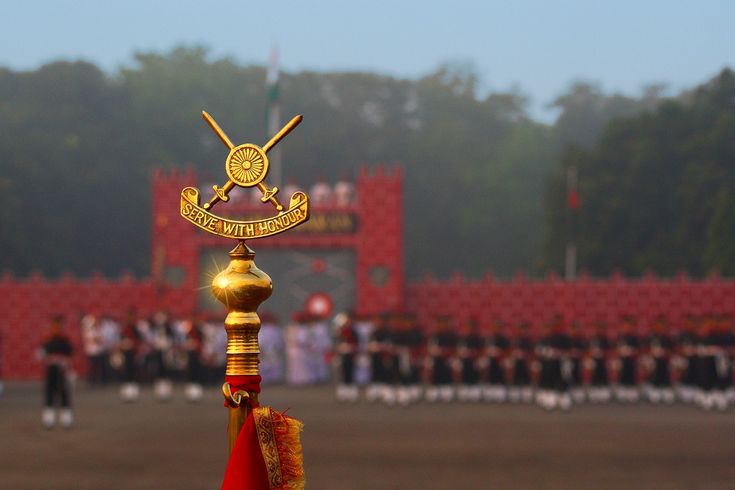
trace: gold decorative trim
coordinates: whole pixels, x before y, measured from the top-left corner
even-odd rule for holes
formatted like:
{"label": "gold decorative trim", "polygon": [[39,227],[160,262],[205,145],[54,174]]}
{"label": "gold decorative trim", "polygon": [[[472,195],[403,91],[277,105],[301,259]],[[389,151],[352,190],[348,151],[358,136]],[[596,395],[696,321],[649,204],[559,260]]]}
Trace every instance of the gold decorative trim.
{"label": "gold decorative trim", "polygon": [[267,471],[270,488],[275,489],[281,488],[282,483],[281,465],[273,425],[272,411],[270,407],[259,407],[252,410],[259,443]]}

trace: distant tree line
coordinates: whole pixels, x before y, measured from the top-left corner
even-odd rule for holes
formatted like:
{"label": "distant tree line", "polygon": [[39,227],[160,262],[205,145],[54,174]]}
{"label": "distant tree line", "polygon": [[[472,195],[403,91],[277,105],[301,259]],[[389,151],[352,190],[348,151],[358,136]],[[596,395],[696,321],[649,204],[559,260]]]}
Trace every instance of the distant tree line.
{"label": "distant tree line", "polygon": [[[526,97],[516,91],[479,94],[477,73],[461,67],[446,65],[415,81],[367,73],[284,73],[281,86],[283,117],[304,113],[305,122],[282,143],[285,179],[308,185],[321,177],[353,176],[358,164],[399,163],[405,167],[405,234],[407,271],[411,278],[429,272],[441,277],[456,270],[477,277],[488,269],[504,277],[522,269],[536,275],[562,266],[563,245],[572,232],[578,236],[581,265],[596,274],[606,274],[616,267],[635,274],[648,267],[666,274],[682,267],[698,274],[714,267],[731,274],[735,266],[733,174],[735,81],[729,70],[701,87],[673,98],[662,97],[662,86],[647,87],[638,98],[605,93],[592,83],[575,83],[552,103],[560,112],[555,124],[542,124],[529,118]],[[266,87],[264,66],[242,66],[229,59],[210,59],[202,48],[178,48],[168,53],[137,53],[133,64],[111,75],[86,62],[54,62],[28,72],[0,69],[0,267],[25,276],[35,267],[51,276],[67,269],[83,275],[99,269],[110,276],[128,268],[140,275],[148,274],[150,255],[150,169],[193,166],[204,181],[220,181],[225,151],[198,116],[205,107],[236,141],[265,142]],[[579,166],[581,206],[573,231],[565,206],[564,175],[569,164]]]}
{"label": "distant tree line", "polygon": [[[735,276],[735,73],[726,69],[706,84],[650,107],[636,116],[613,120],[607,125],[595,144],[586,148],[572,147],[563,152],[548,192],[549,228],[546,256],[560,258],[568,235],[576,236],[581,264],[596,275],[606,275],[616,269],[637,276],[648,269],[662,275],[672,275],[682,269],[697,277],[713,271]],[[574,220],[564,208],[564,172],[570,166],[577,167],[580,177],[580,208]]]}

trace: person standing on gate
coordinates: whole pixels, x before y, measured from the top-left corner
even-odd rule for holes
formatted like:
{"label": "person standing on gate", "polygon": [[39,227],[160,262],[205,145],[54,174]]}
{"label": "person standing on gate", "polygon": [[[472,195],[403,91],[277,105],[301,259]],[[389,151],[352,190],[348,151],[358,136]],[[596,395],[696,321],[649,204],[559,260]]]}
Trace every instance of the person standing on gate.
{"label": "person standing on gate", "polygon": [[57,316],[52,319],[41,346],[41,356],[45,366],[44,394],[45,398],[45,407],[42,414],[42,423],[45,428],[52,429],[56,422],[56,404],[60,406],[59,419],[60,425],[65,428],[70,428],[73,424],[74,419],[71,404],[71,395],[69,385],[70,364],[73,348],[69,339],[62,329],[62,317]]}

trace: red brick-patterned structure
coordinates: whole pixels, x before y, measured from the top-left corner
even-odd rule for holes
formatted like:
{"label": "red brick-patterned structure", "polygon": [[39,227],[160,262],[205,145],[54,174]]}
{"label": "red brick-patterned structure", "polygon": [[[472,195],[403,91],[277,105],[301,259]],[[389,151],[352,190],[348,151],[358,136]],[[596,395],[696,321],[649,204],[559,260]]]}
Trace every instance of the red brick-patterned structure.
{"label": "red brick-patterned structure", "polygon": [[[481,280],[468,280],[459,275],[444,281],[428,278],[405,286],[403,270],[402,174],[399,166],[389,170],[377,166],[373,171],[364,168],[359,171],[355,184],[356,200],[345,206],[313,205],[313,223],[329,214],[348,214],[356,218],[356,226],[339,231],[301,233],[296,231],[260,240],[253,245],[255,249],[344,249],[353,251],[355,258],[355,306],[362,314],[401,309],[416,312],[424,326],[436,315],[450,315],[457,321],[473,316],[485,324],[498,319],[511,324],[524,320],[537,327],[559,312],[567,321],[578,320],[585,326],[603,319],[613,326],[624,315],[633,315],[644,330],[657,316],[664,316],[676,326],[686,314],[702,315],[711,312],[735,316],[735,280],[713,276],[697,282],[682,274],[673,279],[659,279],[650,274],[640,279],[627,279],[618,275],[605,279],[593,279],[583,275],[575,282],[564,281],[553,275],[542,280],[531,280],[520,274],[509,281],[498,281],[488,274]],[[41,368],[35,353],[49,318],[57,313],[63,315],[78,352],[75,363],[78,370],[84,370],[78,323],[82,313],[109,314],[120,317],[131,307],[144,316],[162,308],[175,316],[189,315],[197,309],[197,292],[201,278],[199,268],[201,253],[209,247],[227,247],[227,240],[201,232],[179,216],[179,198],[182,187],[198,185],[193,171],[153,173],[151,276],[141,280],[127,274],[117,280],[97,276],[81,279],[68,275],[56,280],[43,279],[38,273],[20,280],[8,274],[0,276],[0,376],[10,379],[37,378]],[[217,213],[245,216],[272,211],[264,206],[233,197],[233,201],[216,209]]]}
{"label": "red brick-patterned structure", "polygon": [[530,280],[521,274],[508,281],[498,281],[488,274],[483,280],[470,281],[458,274],[446,281],[438,281],[430,277],[407,286],[406,297],[407,309],[417,312],[423,324],[429,324],[433,315],[448,315],[459,321],[472,316],[485,325],[497,319],[511,325],[524,321],[537,328],[559,313],[566,322],[577,321],[588,327],[599,321],[604,321],[614,330],[621,318],[628,315],[634,317],[640,329],[645,330],[657,317],[664,317],[673,327],[678,327],[686,315],[724,314],[735,318],[735,280],[722,278],[713,275],[704,280],[694,281],[683,273],[672,279],[660,279],[650,274],[638,279],[629,279],[617,274],[610,278],[598,279],[582,275],[577,281],[565,281],[553,275],[541,280]]}
{"label": "red brick-patterned structure", "polygon": [[[152,176],[152,253],[150,278],[138,281],[128,274],[120,279],[108,279],[97,276],[83,280],[67,276],[57,280],[43,279],[38,273],[27,279],[17,279],[6,273],[0,280],[0,376],[11,379],[34,378],[40,374],[40,365],[35,354],[50,316],[59,314],[65,317],[68,332],[77,347],[76,367],[84,369],[78,322],[83,313],[110,314],[120,318],[131,307],[144,316],[158,310],[166,310],[174,316],[190,315],[197,309],[197,290],[201,287],[200,262],[201,252],[208,247],[230,246],[227,240],[200,231],[178,215],[181,188],[199,185],[193,171],[155,171]],[[402,213],[402,175],[400,167],[387,170],[378,165],[374,170],[360,169],[355,184],[355,200],[344,207],[332,204],[312,205],[312,221],[327,214],[348,214],[355,218],[356,226],[340,231],[301,233],[296,231],[260,240],[253,244],[255,251],[269,249],[347,249],[355,252],[356,306],[362,313],[375,313],[401,307],[404,295]],[[233,197],[233,202],[216,208],[217,213],[244,216],[273,211],[259,203]]]}
{"label": "red brick-patterned structure", "polygon": [[81,279],[66,274],[57,280],[46,280],[36,273],[25,279],[17,279],[6,273],[0,280],[0,374],[6,379],[23,379],[39,377],[40,372],[37,351],[50,317],[54,315],[64,315],[66,330],[76,347],[75,368],[80,371],[85,368],[80,350],[80,332],[78,326],[80,315],[87,313],[103,313],[122,317],[128,308],[135,307],[142,314],[150,314],[157,308],[159,297],[151,279],[137,280],[128,274],[118,279],[109,279],[98,276]]}

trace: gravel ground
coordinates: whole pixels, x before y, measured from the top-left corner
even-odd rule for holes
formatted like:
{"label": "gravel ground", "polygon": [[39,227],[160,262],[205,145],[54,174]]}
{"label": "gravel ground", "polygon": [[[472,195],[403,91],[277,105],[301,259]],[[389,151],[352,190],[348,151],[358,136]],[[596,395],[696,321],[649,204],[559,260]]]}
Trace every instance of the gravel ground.
{"label": "gravel ground", "polygon": [[[653,489],[735,488],[735,411],[707,414],[689,406],[578,406],[568,413],[546,413],[532,406],[444,405],[416,405],[409,408],[392,408],[364,403],[345,405],[334,402],[331,389],[266,387],[260,401],[304,421],[303,441],[308,489],[499,489],[508,488],[589,489],[638,488]],[[0,398],[0,488],[16,490],[31,489],[218,489],[226,463],[226,414],[217,390],[209,388],[201,404],[186,403],[179,388],[175,399],[168,403],[156,403],[147,389],[137,405],[121,404],[114,389],[77,389],[75,394],[77,425],[72,430],[43,430],[40,426],[40,386],[33,384],[11,384]]]}

